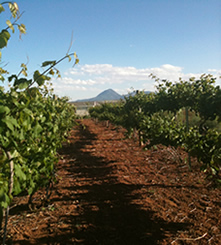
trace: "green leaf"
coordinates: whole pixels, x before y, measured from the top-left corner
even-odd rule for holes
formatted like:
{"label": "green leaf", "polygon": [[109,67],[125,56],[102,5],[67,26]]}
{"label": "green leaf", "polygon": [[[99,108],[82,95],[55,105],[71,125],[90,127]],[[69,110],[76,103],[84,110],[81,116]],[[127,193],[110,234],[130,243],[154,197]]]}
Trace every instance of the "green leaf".
{"label": "green leaf", "polygon": [[35,82],[41,75],[41,74],[37,69],[34,73],[33,78]]}
{"label": "green leaf", "polygon": [[27,70],[27,66],[23,63],[22,62],[21,67],[24,68],[26,70]]}
{"label": "green leaf", "polygon": [[20,34],[26,34],[26,28],[24,24],[20,24],[22,25],[18,25],[18,28],[20,32]]}
{"label": "green leaf", "polygon": [[19,8],[16,2],[13,2],[14,8],[17,12],[19,12]]}
{"label": "green leaf", "polygon": [[3,34],[4,36],[8,41],[11,36],[10,33],[6,30],[2,30],[1,34],[2,32],[2,36]]}
{"label": "green leaf", "polygon": [[15,6],[14,3],[9,2],[8,5],[10,10],[13,17],[14,19],[16,17],[18,9],[17,8],[17,3]]}
{"label": "green leaf", "polygon": [[53,69],[52,68],[49,72],[50,75],[54,75],[55,73]]}
{"label": "green leaf", "polygon": [[71,57],[72,56],[68,55],[67,56],[69,60],[69,63],[71,61]]}
{"label": "green leaf", "polygon": [[7,43],[10,37],[10,33],[6,30],[2,30],[0,34],[0,49],[3,48],[7,46]]}
{"label": "green leaf", "polygon": [[10,202],[10,198],[9,197],[6,193],[7,192],[3,193],[2,197],[1,195],[0,204],[0,209],[3,208],[7,208],[7,206],[8,206]]}
{"label": "green leaf", "polygon": [[30,183],[28,187],[28,193],[29,195],[32,194],[35,188],[36,184],[32,179],[30,179]]}
{"label": "green leaf", "polygon": [[22,79],[16,79],[14,83],[14,86],[18,86],[19,89],[25,89],[31,84],[32,80],[28,80],[24,78],[20,78]]}
{"label": "green leaf", "polygon": [[7,127],[13,131],[14,131],[14,126],[18,128],[20,128],[20,127],[16,119],[10,116],[6,116],[3,120],[2,118],[2,122],[4,122],[7,126]]}
{"label": "green leaf", "polygon": [[2,119],[2,123],[3,121],[11,131],[14,131],[14,127],[12,122],[11,121],[9,117]]}
{"label": "green leaf", "polygon": [[0,105],[0,114],[4,113],[8,114],[10,111],[10,109],[6,106]]}
{"label": "green leaf", "polygon": [[0,81],[4,82],[5,80],[5,79],[1,74],[0,76]]}
{"label": "green leaf", "polygon": [[45,67],[51,65],[55,65],[56,64],[56,60],[52,61],[46,61],[42,63],[42,67]]}
{"label": "green leaf", "polygon": [[41,86],[45,83],[46,80],[50,80],[50,77],[40,74],[40,73],[37,69],[34,73],[33,77],[35,82],[37,82],[38,85]]}
{"label": "green leaf", "polygon": [[9,19],[8,21],[7,19],[6,23],[8,26],[12,31],[14,34],[15,29],[14,31],[14,27]]}
{"label": "green leaf", "polygon": [[20,156],[19,152],[17,150],[13,150],[13,152],[11,152],[11,158],[16,158]]}
{"label": "green leaf", "polygon": [[28,74],[27,74],[26,70],[22,69],[21,73],[25,76],[27,77]]}
{"label": "green leaf", "polygon": [[13,187],[13,191],[14,195],[18,195],[22,190],[21,191],[21,186],[19,182],[17,181],[16,180]]}
{"label": "green leaf", "polygon": [[37,123],[33,130],[34,130],[34,137],[38,137],[39,134],[43,129],[40,124]]}
{"label": "green leaf", "polygon": [[19,164],[15,164],[14,169],[16,177],[20,178],[22,180],[26,180],[26,176],[24,172],[22,170],[20,165]]}
{"label": "green leaf", "polygon": [[79,59],[77,58],[75,61],[75,65],[79,63]]}
{"label": "green leaf", "polygon": [[74,66],[79,63],[79,59],[75,51],[74,55],[75,61]]}
{"label": "green leaf", "polygon": [[4,11],[5,11],[5,10],[1,4],[0,5],[0,13]]}
{"label": "green leaf", "polygon": [[25,76],[27,76],[27,66],[23,63],[22,62],[21,67],[22,68],[21,73]]}
{"label": "green leaf", "polygon": [[53,128],[53,133],[55,134],[59,129],[58,125],[54,125]]}
{"label": "green leaf", "polygon": [[33,112],[27,108],[24,108],[23,111],[24,112],[29,115],[32,116],[33,114]]}
{"label": "green leaf", "polygon": [[13,81],[11,80],[13,79],[17,79],[17,76],[15,75],[11,75],[8,79],[9,82]]}

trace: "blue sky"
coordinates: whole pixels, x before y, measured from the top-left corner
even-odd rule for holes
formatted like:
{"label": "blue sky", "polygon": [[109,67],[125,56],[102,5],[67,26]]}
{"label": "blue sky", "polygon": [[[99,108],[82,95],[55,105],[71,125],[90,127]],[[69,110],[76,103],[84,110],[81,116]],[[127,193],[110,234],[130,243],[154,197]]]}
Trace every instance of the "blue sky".
{"label": "blue sky", "polygon": [[[41,71],[41,62],[48,60],[59,59],[65,55],[69,47],[73,30],[73,45],[70,51],[76,52],[80,60],[80,64],[73,68],[71,63],[65,61],[58,66],[62,76],[59,80],[53,78],[53,86],[57,95],[67,96],[72,100],[94,97],[105,89],[111,88],[123,95],[132,89],[154,90],[154,81],[149,78],[149,74],[153,73],[163,79],[175,80],[180,77],[187,79],[192,76],[199,76],[204,73],[211,73],[216,76],[221,75],[221,0],[43,0],[17,0],[20,11],[24,13],[20,21],[26,25],[27,33],[20,41],[17,32],[11,39],[7,48],[2,51],[2,60],[11,73],[18,73],[21,62],[26,64],[28,56],[28,70],[30,77],[37,68]],[[0,27],[4,28],[3,24],[8,12],[0,15]],[[216,84],[221,84],[219,79]]]}

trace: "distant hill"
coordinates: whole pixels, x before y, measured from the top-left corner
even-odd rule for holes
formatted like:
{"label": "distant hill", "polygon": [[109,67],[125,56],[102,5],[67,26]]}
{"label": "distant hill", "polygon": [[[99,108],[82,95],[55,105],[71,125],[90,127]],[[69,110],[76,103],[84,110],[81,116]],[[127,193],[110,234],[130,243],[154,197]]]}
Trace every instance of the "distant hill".
{"label": "distant hill", "polygon": [[87,99],[80,100],[74,101],[77,102],[82,102],[97,101],[101,101],[118,100],[122,99],[125,97],[112,90],[113,89],[110,89],[106,90],[102,92],[95,97]]}
{"label": "distant hill", "polygon": [[[99,94],[95,97],[87,99],[77,100],[72,102],[92,102],[97,101],[95,102],[104,101],[110,101],[124,99],[124,98],[130,96],[128,95],[134,96],[136,93],[136,91],[128,94],[126,95],[121,95],[116,92],[112,89],[108,89],[104,91]],[[152,93],[149,91],[143,91],[147,94]]]}

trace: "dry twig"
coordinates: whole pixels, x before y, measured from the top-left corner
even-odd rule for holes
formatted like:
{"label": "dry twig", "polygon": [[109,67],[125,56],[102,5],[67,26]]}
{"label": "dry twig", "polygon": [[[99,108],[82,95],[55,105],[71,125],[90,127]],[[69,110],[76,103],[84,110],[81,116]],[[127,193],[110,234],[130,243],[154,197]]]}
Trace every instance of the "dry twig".
{"label": "dry twig", "polygon": [[207,236],[207,232],[205,233],[201,236],[196,238],[176,238],[175,240],[171,242],[171,244],[175,243],[177,241],[196,241],[200,240],[205,237]]}

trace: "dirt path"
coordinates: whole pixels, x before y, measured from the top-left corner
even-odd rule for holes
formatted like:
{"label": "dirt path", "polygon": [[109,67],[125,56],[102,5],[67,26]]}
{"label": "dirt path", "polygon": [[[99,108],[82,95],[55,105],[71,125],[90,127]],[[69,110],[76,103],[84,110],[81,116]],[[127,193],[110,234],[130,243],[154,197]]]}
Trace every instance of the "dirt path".
{"label": "dirt path", "polygon": [[[56,245],[61,244],[100,244],[104,245],[171,244],[221,244],[221,190],[215,190],[207,187],[202,174],[197,169],[190,172],[184,162],[180,162],[178,156],[170,149],[161,147],[157,150],[143,151],[132,139],[125,139],[123,129],[118,129],[112,126],[107,128],[100,123],[96,124],[90,119],[81,121],[81,125],[71,132],[70,143],[61,150],[61,158],[58,165],[58,181],[54,186],[50,202],[42,206],[43,191],[39,191],[34,197],[35,211],[30,211],[26,205],[27,197],[20,197],[15,199],[9,220],[8,239],[8,244],[23,244],[21,245],[40,244]],[[186,155],[181,155],[182,159]]]}

